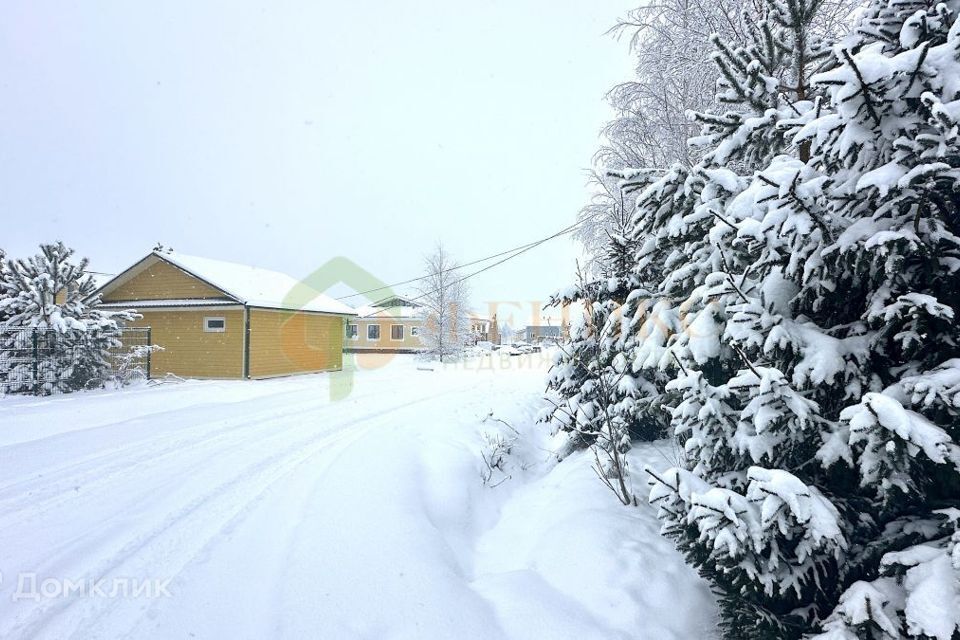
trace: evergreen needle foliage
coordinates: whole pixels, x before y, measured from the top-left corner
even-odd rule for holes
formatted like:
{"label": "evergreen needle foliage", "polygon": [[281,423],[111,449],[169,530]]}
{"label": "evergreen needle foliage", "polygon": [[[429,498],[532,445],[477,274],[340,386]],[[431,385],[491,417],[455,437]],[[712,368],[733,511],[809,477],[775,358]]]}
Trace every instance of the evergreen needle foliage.
{"label": "evergreen needle foliage", "polygon": [[631,190],[631,216],[617,236],[630,257],[617,263],[616,296],[602,279],[574,290],[596,317],[598,301],[603,316],[571,345],[572,351],[602,353],[598,371],[569,367],[577,358],[560,359],[551,386],[565,398],[602,406],[620,397],[589,399],[586,389],[603,370],[628,370],[635,381],[630,419],[664,420],[685,453],[680,466],[652,476],[650,501],[657,506],[664,530],[719,594],[723,634],[729,638],[798,638],[888,640],[905,637],[953,640],[960,634],[960,198],[960,0],[872,0],[852,32],[840,38],[821,28],[822,0],[767,0],[743,38],[713,37],[719,107],[696,114],[698,160],[653,173],[616,168],[620,186]]}
{"label": "evergreen needle foliage", "polygon": [[[74,260],[74,250],[58,243],[40,245],[40,254],[24,259],[5,259],[0,270],[0,379],[8,382],[6,389],[11,392],[39,392],[43,394],[66,392],[102,385],[110,364],[107,359],[109,350],[120,346],[120,323],[133,319],[135,314],[127,311],[111,312],[97,308],[96,286],[87,272],[88,260]],[[34,353],[34,331],[44,343],[37,359]],[[34,375],[34,359],[40,360],[36,364],[36,381]]]}

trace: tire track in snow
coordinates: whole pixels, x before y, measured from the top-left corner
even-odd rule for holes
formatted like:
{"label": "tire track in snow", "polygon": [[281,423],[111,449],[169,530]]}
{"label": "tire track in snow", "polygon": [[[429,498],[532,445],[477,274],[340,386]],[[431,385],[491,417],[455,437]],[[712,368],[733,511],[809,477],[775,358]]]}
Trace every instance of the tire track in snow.
{"label": "tire track in snow", "polygon": [[[255,468],[245,470],[243,479],[234,479],[221,485],[214,491],[196,500],[146,534],[128,543],[118,554],[101,563],[85,575],[110,578],[129,564],[150,566],[150,561],[175,565],[161,574],[163,579],[170,579],[171,589],[175,591],[174,581],[194,559],[201,557],[226,530],[234,526],[279,482],[285,479],[298,467],[342,440],[362,437],[366,430],[354,434],[336,433],[314,442],[308,451],[298,456],[290,456],[288,450],[266,460]],[[52,601],[52,606],[33,614],[34,620],[10,630],[24,638],[43,637],[55,638],[84,637],[86,625],[107,617],[111,611],[131,602],[120,599],[77,599]],[[143,557],[143,553],[151,548],[155,554],[158,546],[175,549],[180,555],[157,558]],[[214,510],[218,517],[212,527],[209,520]],[[190,524],[199,519],[202,526],[195,530]],[[151,568],[145,573],[152,576],[162,573]],[[146,575],[143,571],[128,571],[129,575]],[[303,450],[303,443],[298,443],[293,449]],[[70,615],[78,606],[82,609],[78,614]],[[183,554],[184,548],[191,549]]]}
{"label": "tire track in snow", "polygon": [[[384,417],[399,410],[434,400],[436,396],[431,395],[416,400],[392,405],[381,410],[336,426],[333,432],[327,431],[294,441],[281,450],[239,470],[226,481],[192,500],[189,504],[130,540],[117,551],[87,570],[71,571],[56,568],[64,559],[78,556],[74,548],[87,540],[83,537],[61,549],[36,570],[38,577],[55,575],[95,579],[116,577],[118,571],[128,564],[149,565],[150,557],[142,557],[147,548],[159,546],[167,537],[166,546],[177,552],[196,531],[190,525],[195,520],[204,520],[212,512],[226,512],[226,518],[220,517],[220,523],[202,537],[204,548],[230,523],[248,510],[249,505],[297,467],[337,442],[348,437],[359,438],[378,425]],[[9,627],[0,628],[1,636],[30,637],[45,633],[56,622],[71,624],[61,618],[73,607],[82,604],[93,611],[76,623],[98,617],[97,612],[110,605],[110,601],[93,599],[71,598],[44,601]],[[180,559],[180,570],[201,552],[202,548]],[[357,432],[342,433],[345,429],[371,421],[375,423]],[[269,440],[286,440],[287,431],[275,433]],[[316,419],[314,415],[297,413],[299,421]],[[262,445],[263,441],[255,442],[249,441],[240,446]],[[129,575],[157,575],[149,572],[136,571]],[[455,392],[472,391],[472,384]],[[63,637],[63,633],[57,632],[46,637]],[[62,631],[73,633],[69,628]]]}
{"label": "tire track in snow", "polygon": [[[76,487],[83,486],[86,494],[91,490],[116,481],[115,474],[142,475],[144,465],[153,466],[172,456],[179,457],[187,450],[203,445],[212,445],[219,441],[236,441],[236,446],[246,446],[248,431],[272,430],[268,435],[276,433],[275,421],[319,410],[335,410],[337,406],[324,399],[315,399],[279,413],[274,409],[262,411],[254,417],[238,420],[226,420],[220,428],[207,430],[193,438],[181,432],[192,430],[196,425],[183,426],[170,433],[165,433],[142,439],[131,445],[93,455],[60,467],[43,469],[31,478],[0,486],[0,532],[12,526],[23,526],[22,511],[43,512],[48,507],[67,501],[76,501],[77,497]],[[377,392],[357,396],[353,401],[383,395]],[[175,414],[184,412],[179,409],[170,413]],[[157,445],[166,445],[158,450]],[[292,424],[287,429],[296,428]]]}
{"label": "tire track in snow", "polygon": [[[56,441],[85,436],[91,431],[121,428],[124,425],[135,425],[142,422],[156,422],[188,412],[195,413],[220,409],[235,410],[238,405],[256,405],[266,399],[276,402],[290,396],[301,397],[313,390],[320,393],[311,396],[310,405],[335,407],[325,398],[329,388],[323,386],[316,389],[299,389],[266,395],[257,395],[247,400],[203,403],[192,404],[167,411],[160,411],[136,416],[127,420],[117,422],[95,425],[85,429],[57,433],[37,439],[14,443],[0,447],[0,457],[16,455],[21,451],[28,451],[32,448],[48,448],[55,445]],[[40,469],[45,475],[61,472],[87,464],[117,457],[117,455],[129,450],[147,447],[159,437],[175,437],[183,431],[188,431],[197,425],[187,424],[168,433],[152,435],[104,452],[91,455],[65,464]],[[379,390],[361,394],[353,393],[349,396],[349,403],[383,395]],[[0,484],[0,495],[11,488],[21,492],[24,481],[17,480],[10,483]],[[260,412],[267,417],[277,417],[274,409]],[[383,378],[381,382],[388,383],[401,378],[401,376]],[[69,402],[70,398],[57,401],[59,403]],[[99,399],[110,399],[107,395]]]}

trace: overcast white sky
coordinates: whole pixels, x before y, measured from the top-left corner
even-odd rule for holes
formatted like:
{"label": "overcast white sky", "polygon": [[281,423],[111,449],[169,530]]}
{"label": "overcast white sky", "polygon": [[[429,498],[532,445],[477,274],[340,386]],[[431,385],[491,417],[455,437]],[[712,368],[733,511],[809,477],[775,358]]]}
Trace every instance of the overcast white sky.
{"label": "overcast white sky", "polygon": [[[7,0],[0,5],[0,209],[3,221],[0,245],[15,257],[33,252],[39,242],[61,239],[91,259],[94,269],[114,273],[146,254],[157,241],[184,252],[271,268],[302,277],[335,255],[347,256],[388,283],[420,275],[422,255],[439,239],[463,262],[541,238],[572,223],[587,194],[584,171],[597,144],[597,132],[610,113],[602,98],[607,89],[631,73],[626,45],[603,34],[616,18],[638,1],[537,0],[287,1],[44,2]],[[561,238],[472,280],[475,302],[541,299],[570,280],[577,247]]]}

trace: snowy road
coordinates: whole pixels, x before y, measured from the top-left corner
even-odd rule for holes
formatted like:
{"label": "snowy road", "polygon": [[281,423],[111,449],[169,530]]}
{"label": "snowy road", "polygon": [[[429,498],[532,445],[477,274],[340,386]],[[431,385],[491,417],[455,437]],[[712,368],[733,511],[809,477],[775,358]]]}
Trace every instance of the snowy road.
{"label": "snowy road", "polygon": [[[585,459],[552,466],[533,425],[543,373],[537,369],[418,371],[408,359],[382,369],[357,373],[354,391],[346,400],[330,402],[326,375],[253,382],[200,382],[47,399],[0,399],[0,638],[224,638],[374,638],[681,637],[712,625],[712,604],[704,588],[657,535],[648,510],[625,510],[606,500]],[[516,446],[512,477],[493,490],[481,484],[481,432],[502,424],[483,420],[491,412],[527,434]],[[677,590],[707,611],[673,624],[661,614],[674,610]],[[648,554],[667,557],[645,568],[636,545],[656,545]],[[640,592],[636,572],[646,570],[644,581],[661,595]]]}

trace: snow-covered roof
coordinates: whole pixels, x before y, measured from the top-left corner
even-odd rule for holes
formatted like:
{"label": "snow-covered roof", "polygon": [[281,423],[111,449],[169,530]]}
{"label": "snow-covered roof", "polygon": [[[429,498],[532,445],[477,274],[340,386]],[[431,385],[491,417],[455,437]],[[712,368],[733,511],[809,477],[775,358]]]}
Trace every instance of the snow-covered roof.
{"label": "snow-covered roof", "polygon": [[356,313],[361,318],[391,318],[395,319],[406,318],[419,318],[423,306],[414,299],[398,295],[391,295],[391,296],[357,308]]}
{"label": "snow-covered roof", "polygon": [[282,309],[291,309],[352,315],[356,312],[347,305],[314,290],[308,285],[284,273],[235,263],[188,255],[177,252],[163,251],[154,254],[223,291],[240,301],[252,306]]}
{"label": "snow-covered roof", "polygon": [[[356,312],[359,318],[380,318],[409,319],[420,318],[423,311],[423,305],[416,302],[416,299],[410,299],[399,296],[394,296],[387,299],[357,308]],[[472,309],[468,315],[472,322],[491,322],[491,320]],[[395,302],[403,302],[408,304],[389,304]]]}
{"label": "snow-covered roof", "polygon": [[[349,315],[355,315],[355,311],[347,305],[312,289],[309,285],[283,273],[235,263],[188,255],[177,252],[163,250],[155,251],[137,265],[149,266],[157,259],[166,261],[223,292],[235,301],[255,307],[309,311]],[[209,301],[189,300],[167,300],[160,302],[166,306],[205,303]],[[142,307],[151,305],[148,301],[136,301],[125,306]],[[107,290],[114,281],[118,283],[124,279],[125,272],[106,285]]]}
{"label": "snow-covered roof", "polygon": [[87,275],[92,282],[97,289],[102,287],[116,276],[102,273],[91,273]]}
{"label": "snow-covered roof", "polygon": [[229,300],[207,299],[158,299],[154,300],[139,300],[132,303],[127,301],[113,302],[101,302],[98,306],[102,308],[115,309],[126,309],[134,306],[138,309],[175,307],[218,306],[239,306],[240,303]]}
{"label": "snow-covered roof", "polygon": [[360,318],[418,318],[422,307],[406,306],[382,307],[371,305],[359,307],[355,311]]}
{"label": "snow-covered roof", "polygon": [[411,307],[415,308],[423,306],[422,304],[416,301],[416,298],[413,299],[398,295],[393,295],[375,302],[370,305],[372,307]]}

